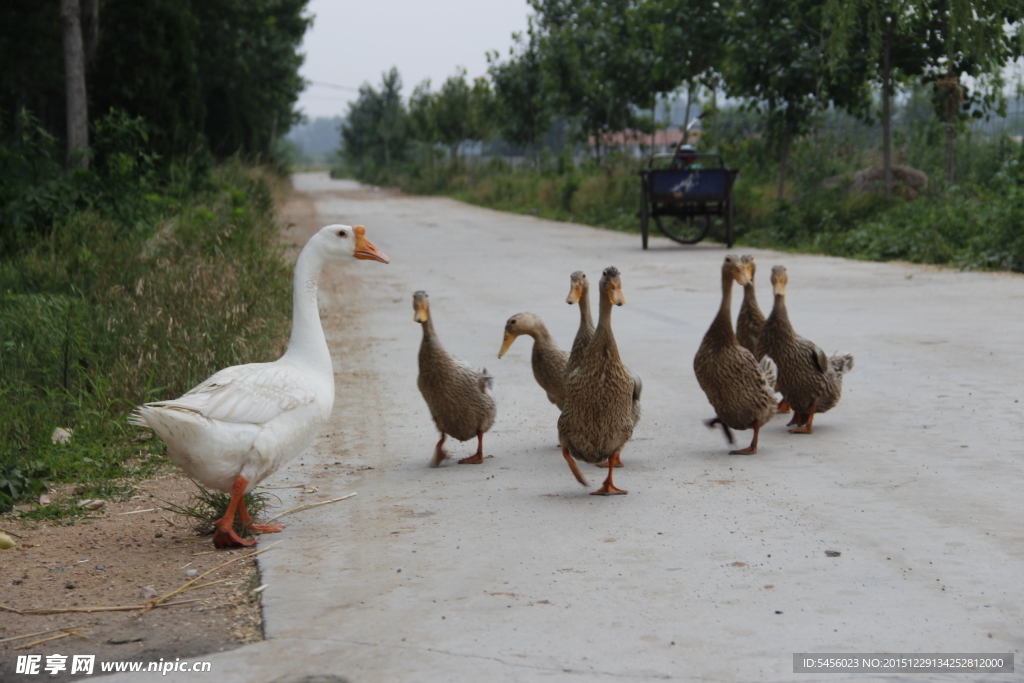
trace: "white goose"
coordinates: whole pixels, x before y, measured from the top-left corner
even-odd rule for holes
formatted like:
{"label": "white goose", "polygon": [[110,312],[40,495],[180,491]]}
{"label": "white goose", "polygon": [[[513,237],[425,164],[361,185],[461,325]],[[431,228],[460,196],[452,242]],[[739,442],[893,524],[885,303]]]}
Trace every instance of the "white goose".
{"label": "white goose", "polygon": [[153,429],[167,444],[169,454],[177,466],[204,486],[231,493],[231,502],[223,517],[217,520],[213,541],[216,547],[249,546],[256,542],[241,539],[232,528],[236,511],[244,527],[262,533],[281,531],[282,525],[253,525],[244,504],[243,495],[306,448],[332,413],[335,392],[332,362],[319,317],[317,298],[319,273],[327,263],[348,257],[389,263],[388,257],[365,238],[364,226],[328,225],[312,236],[303,249],[294,269],[292,330],[287,352],[277,361],[224,368],[178,399],[148,403],[137,408],[129,419],[132,424]]}

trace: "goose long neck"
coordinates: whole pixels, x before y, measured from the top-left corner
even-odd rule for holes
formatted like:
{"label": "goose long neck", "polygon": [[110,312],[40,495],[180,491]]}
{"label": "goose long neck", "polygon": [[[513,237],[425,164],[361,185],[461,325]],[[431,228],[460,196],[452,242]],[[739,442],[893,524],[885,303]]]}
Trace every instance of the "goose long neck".
{"label": "goose long neck", "polygon": [[730,340],[734,342],[736,338],[731,319],[731,303],[733,284],[733,277],[728,274],[723,274],[722,279],[722,299],[718,313],[712,324],[712,330],[726,340]]}
{"label": "goose long neck", "polygon": [[320,320],[317,300],[319,277],[324,264],[323,259],[313,249],[303,249],[295,265],[293,288],[293,317],[290,341],[284,357],[291,361],[316,371],[329,373],[333,377],[331,358]]}

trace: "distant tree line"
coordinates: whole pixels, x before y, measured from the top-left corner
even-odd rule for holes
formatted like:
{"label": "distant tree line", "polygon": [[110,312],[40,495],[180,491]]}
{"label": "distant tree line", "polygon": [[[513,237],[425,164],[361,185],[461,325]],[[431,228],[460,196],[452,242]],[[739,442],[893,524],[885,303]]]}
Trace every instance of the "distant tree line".
{"label": "distant tree line", "polygon": [[417,146],[447,148],[452,159],[466,140],[489,141],[496,136],[529,152],[536,150],[554,123],[571,125],[577,140],[590,140],[599,161],[609,134],[628,129],[651,132],[658,96],[683,92],[691,102],[699,89],[711,93],[710,116],[720,95],[734,98],[755,114],[779,161],[779,196],[785,184],[789,151],[794,139],[811,131],[820,112],[835,106],[867,121],[882,120],[887,187],[891,193],[891,97],[898,87],[923,83],[931,88],[934,110],[946,129],[946,176],[952,179],[954,140],[970,119],[1005,113],[1002,72],[1006,64],[1024,54],[1024,5],[1018,0],[601,0],[528,0],[533,10],[526,33],[516,35],[509,55],[490,54],[488,78],[469,83],[461,70],[434,92],[428,82],[418,85],[407,102],[402,100],[400,75],[392,68],[378,89],[365,84],[342,126],[342,158],[357,175],[373,181],[385,177],[410,158]]}
{"label": "distant tree line", "polygon": [[268,155],[277,141],[298,118],[293,106],[304,84],[297,73],[303,57],[297,52],[311,19],[305,12],[308,0],[3,0],[0,9],[0,142],[10,145],[22,126],[24,111],[46,131],[78,151],[78,162],[88,162],[88,126],[114,109],[144,120],[150,148],[165,163],[179,157],[208,151],[220,159],[233,154]]}

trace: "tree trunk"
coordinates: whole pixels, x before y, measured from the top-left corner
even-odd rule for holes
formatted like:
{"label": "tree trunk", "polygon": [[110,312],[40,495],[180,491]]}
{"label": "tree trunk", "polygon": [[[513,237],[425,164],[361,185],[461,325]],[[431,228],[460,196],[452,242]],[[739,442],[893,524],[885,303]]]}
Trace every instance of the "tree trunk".
{"label": "tree trunk", "polygon": [[99,0],[82,0],[82,10],[81,23],[86,65],[91,64],[94,59],[99,36]]}
{"label": "tree trunk", "polygon": [[65,70],[67,124],[67,164],[70,169],[75,163],[84,168],[88,168],[88,118],[85,73],[85,57],[82,38],[79,0],[61,0],[61,11],[60,16],[62,28]]}
{"label": "tree trunk", "polygon": [[692,102],[693,86],[692,82],[688,82],[687,87],[687,100],[684,118],[682,145],[688,144],[689,138],[689,129],[690,113]]}
{"label": "tree trunk", "polygon": [[[716,75],[712,83],[711,100],[712,122],[712,132],[711,136],[714,149],[718,150],[718,145],[717,125],[718,119],[717,98],[718,80]],[[705,151],[709,151],[707,147],[704,147]]]}
{"label": "tree trunk", "polygon": [[783,133],[780,148],[780,165],[778,185],[778,193],[777,198],[780,200],[784,199],[785,184],[787,172],[788,160],[788,155],[790,143],[790,133],[788,125],[784,123]]}
{"label": "tree trunk", "polygon": [[883,51],[882,98],[883,155],[883,162],[885,189],[885,195],[887,199],[891,199],[893,190],[891,140],[891,92],[892,88],[891,77],[891,50],[893,27],[893,20],[890,16],[887,26]]}

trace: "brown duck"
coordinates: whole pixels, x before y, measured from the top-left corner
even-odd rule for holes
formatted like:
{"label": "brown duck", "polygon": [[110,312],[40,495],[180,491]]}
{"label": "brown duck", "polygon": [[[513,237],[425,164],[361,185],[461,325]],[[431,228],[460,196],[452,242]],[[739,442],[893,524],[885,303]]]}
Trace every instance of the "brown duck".
{"label": "brown duck", "polygon": [[426,291],[416,291],[413,296],[414,321],[422,324],[423,336],[419,352],[419,366],[418,385],[441,436],[435,448],[430,467],[438,467],[448,456],[442,447],[447,435],[462,441],[478,438],[478,448],[473,456],[459,460],[459,464],[478,464],[483,462],[482,437],[493,424],[496,414],[496,406],[490,392],[494,380],[485,370],[480,371],[445,351],[435,333],[429,311],[429,300]]}
{"label": "brown duck", "polygon": [[775,366],[771,359],[766,357],[759,363],[752,352],[739,344],[731,322],[731,294],[734,281],[745,286],[748,282],[749,266],[738,257],[730,255],[725,258],[721,271],[722,299],[718,313],[704,337],[694,360],[694,369],[699,383],[716,412],[716,417],[708,422],[708,426],[721,425],[729,443],[734,442],[730,429],[744,430],[753,429],[753,440],[748,448],[730,451],[730,454],[751,455],[756,453],[760,428],[770,420],[776,411],[776,403],[771,384],[775,378]]}
{"label": "brown duck", "polygon": [[632,436],[634,420],[633,398],[635,390],[634,378],[620,359],[611,324],[611,306],[625,304],[619,272],[614,266],[605,269],[600,282],[599,318],[593,337],[584,350],[577,366],[567,377],[565,406],[558,420],[559,439],[563,455],[578,481],[587,485],[573,458],[594,464],[607,461],[610,465],[605,483],[593,494],[600,495],[626,494],[613,485],[613,471],[620,458],[620,449]]}
{"label": "brown duck", "polygon": [[564,377],[568,354],[558,348],[542,320],[534,314],[526,312],[509,317],[505,327],[503,343],[498,355],[499,359],[506,353],[518,336],[525,334],[533,338],[534,342],[531,358],[533,373],[537,382],[545,391],[549,400],[561,410],[564,406],[565,392]]}
{"label": "brown duck", "polygon": [[[757,303],[754,281],[756,270],[756,264],[752,255],[744,255],[740,257],[741,263],[747,267],[748,282],[744,286],[744,294],[737,320],[736,329],[736,336],[739,344],[753,353],[755,358],[760,362],[765,355],[759,348],[758,342],[765,318]],[[778,404],[778,413],[787,413],[791,411],[784,397]]]}
{"label": "brown duck", "polygon": [[778,379],[776,385],[794,411],[794,416],[789,424],[795,426],[791,433],[811,433],[814,415],[828,411],[838,403],[842,388],[842,376],[853,368],[853,355],[834,355],[830,358],[814,343],[796,334],[789,320],[784,294],[789,277],[784,266],[774,266],[771,277],[774,297],[773,310],[766,321],[759,339],[759,348],[776,362],[778,369]]}
{"label": "brown duck", "polygon": [[[571,285],[570,292],[565,302],[569,304],[579,303],[580,309],[580,324],[566,364],[566,378],[579,365],[586,347],[593,337],[595,330],[592,320],[589,302],[589,285],[585,274],[581,271],[575,271],[570,277]],[[641,402],[642,382],[640,377],[627,368],[634,382],[632,405],[633,426],[637,425],[642,414]],[[599,467],[608,467],[607,461],[595,463]],[[621,459],[615,463],[615,467],[623,467]]]}

